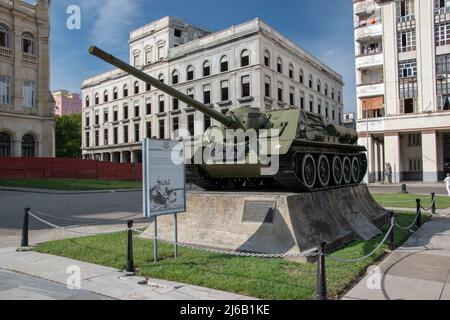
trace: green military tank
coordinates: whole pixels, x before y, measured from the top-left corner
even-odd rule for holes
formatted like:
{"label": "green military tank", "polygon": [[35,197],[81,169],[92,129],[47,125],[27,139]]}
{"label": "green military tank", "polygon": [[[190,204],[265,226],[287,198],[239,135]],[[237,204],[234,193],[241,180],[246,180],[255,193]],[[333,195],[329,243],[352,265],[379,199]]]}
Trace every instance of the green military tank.
{"label": "green military tank", "polygon": [[96,47],[91,46],[89,53],[151,85],[221,123],[220,127],[212,126],[200,137],[185,138],[187,161],[187,179],[197,185],[207,190],[220,190],[270,186],[278,184],[293,192],[307,192],[360,184],[365,176],[367,168],[366,148],[356,145],[357,139],[356,131],[335,124],[319,115],[296,108],[286,108],[264,112],[257,108],[247,107],[232,109],[226,115],[184,94],[155,78]]}

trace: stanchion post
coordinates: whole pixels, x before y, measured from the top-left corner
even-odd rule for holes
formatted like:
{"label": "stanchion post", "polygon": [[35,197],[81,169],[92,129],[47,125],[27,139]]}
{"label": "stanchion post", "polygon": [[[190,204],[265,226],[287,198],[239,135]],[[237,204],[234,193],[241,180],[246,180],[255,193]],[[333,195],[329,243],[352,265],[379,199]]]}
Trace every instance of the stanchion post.
{"label": "stanchion post", "polygon": [[131,220],[127,222],[128,230],[128,240],[127,255],[127,259],[126,272],[129,273],[134,273],[135,271],[133,257],[133,246],[132,239],[133,235],[132,231],[133,223],[135,223]]}
{"label": "stanchion post", "polygon": [[29,213],[31,209],[29,208],[25,208],[24,210],[24,214],[22,230],[21,245],[22,248],[28,247],[29,243],[29,239],[28,235],[29,229]]}
{"label": "stanchion post", "polygon": [[431,194],[431,198],[432,202],[431,209],[431,214],[434,215],[436,214],[436,205],[435,200],[436,202],[436,196],[434,192],[432,193]]}
{"label": "stanchion post", "polygon": [[395,213],[392,211],[388,213],[389,221],[389,227],[391,230],[388,239],[389,250],[393,251],[396,249],[395,242]]}
{"label": "stanchion post", "polygon": [[327,290],[326,277],[325,262],[326,242],[321,242],[319,246],[319,256],[317,268],[317,300],[327,300]]}
{"label": "stanchion post", "polygon": [[416,199],[417,204],[417,208],[416,215],[417,213],[416,227],[418,227],[418,228],[422,226],[421,211],[421,199]]}
{"label": "stanchion post", "polygon": [[404,194],[408,194],[407,188],[406,184],[402,184],[402,193]]}

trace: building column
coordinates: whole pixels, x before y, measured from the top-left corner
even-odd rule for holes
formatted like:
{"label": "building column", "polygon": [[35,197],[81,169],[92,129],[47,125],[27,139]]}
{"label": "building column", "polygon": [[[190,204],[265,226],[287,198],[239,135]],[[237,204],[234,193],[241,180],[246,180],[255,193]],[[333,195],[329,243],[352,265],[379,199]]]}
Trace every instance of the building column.
{"label": "building column", "polygon": [[132,150],[134,151],[129,152],[131,153],[131,163],[136,163],[137,161],[137,156],[136,151]]}
{"label": "building column", "polygon": [[428,130],[426,131],[422,131],[422,153],[423,161],[422,159],[423,165],[423,181],[430,183],[438,183],[438,172],[437,147],[437,139],[435,130]]}
{"label": "building column", "polygon": [[12,143],[11,150],[11,156],[14,157],[21,157],[21,139],[17,139],[19,140],[12,140],[11,145]]}
{"label": "building column", "polygon": [[401,164],[400,157],[400,135],[396,132],[390,133],[385,133],[385,143],[384,147],[385,151],[385,163],[391,165],[392,169],[392,183],[400,183],[400,175],[401,169],[400,162]]}
{"label": "building column", "polygon": [[374,162],[373,153],[374,155],[373,148],[373,140],[371,136],[367,137],[364,133],[364,135],[361,135],[358,141],[358,145],[364,146],[368,149],[367,150],[366,154],[368,163],[368,171],[365,176],[364,181],[366,183],[372,183],[375,181],[373,180],[374,174]]}

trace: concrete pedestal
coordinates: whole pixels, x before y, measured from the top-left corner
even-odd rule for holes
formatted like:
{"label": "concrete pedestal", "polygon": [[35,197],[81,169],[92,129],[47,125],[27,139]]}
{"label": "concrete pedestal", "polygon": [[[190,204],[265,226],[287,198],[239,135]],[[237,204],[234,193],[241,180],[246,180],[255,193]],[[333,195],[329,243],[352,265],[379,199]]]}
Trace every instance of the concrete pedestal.
{"label": "concrete pedestal", "polygon": [[[374,201],[365,185],[341,188],[326,191],[300,194],[283,193],[211,192],[190,192],[187,197],[187,212],[178,215],[179,242],[208,247],[250,252],[274,254],[299,253],[315,248],[322,241],[326,241],[330,250],[340,247],[356,239],[371,239],[380,233],[378,227],[387,221],[387,212]],[[165,239],[173,239],[173,216],[158,217],[158,233]],[[142,235],[147,238],[153,234],[153,225]]]}

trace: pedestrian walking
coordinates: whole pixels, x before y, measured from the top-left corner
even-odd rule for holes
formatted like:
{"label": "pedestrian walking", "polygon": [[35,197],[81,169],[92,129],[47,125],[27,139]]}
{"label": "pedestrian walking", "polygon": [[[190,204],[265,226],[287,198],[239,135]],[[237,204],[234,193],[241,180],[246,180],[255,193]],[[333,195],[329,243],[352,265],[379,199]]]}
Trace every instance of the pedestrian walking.
{"label": "pedestrian walking", "polygon": [[447,176],[445,180],[443,181],[445,182],[449,197],[450,195],[450,173],[447,173]]}

